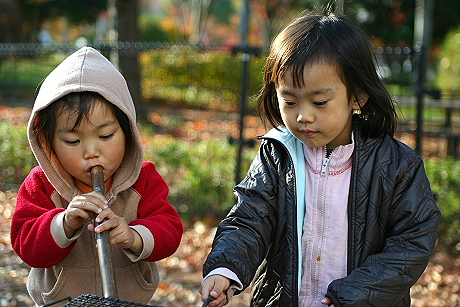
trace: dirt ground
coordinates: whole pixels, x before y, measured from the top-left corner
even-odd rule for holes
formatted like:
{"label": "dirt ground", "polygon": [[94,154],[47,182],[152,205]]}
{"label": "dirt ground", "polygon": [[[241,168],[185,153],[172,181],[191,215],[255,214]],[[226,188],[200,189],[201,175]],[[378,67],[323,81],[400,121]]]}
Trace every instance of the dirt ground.
{"label": "dirt ground", "polygon": [[[207,221],[200,221],[186,226],[186,230],[183,236],[181,245],[176,253],[170,257],[159,262],[161,283],[150,304],[167,307],[200,307],[202,303],[199,298],[198,288],[201,281],[201,268],[212,242],[214,229],[209,226],[216,223]],[[0,306],[15,307],[22,307],[33,306],[33,303],[27,293],[25,286],[29,269],[13,251],[11,247],[9,233],[11,218],[17,196],[16,192],[0,192]],[[460,259],[456,259],[441,251],[437,251],[433,256],[431,261],[424,273],[411,291],[412,307],[460,307]],[[238,307],[249,306],[249,291],[247,290],[240,295],[232,298],[227,307]]]}

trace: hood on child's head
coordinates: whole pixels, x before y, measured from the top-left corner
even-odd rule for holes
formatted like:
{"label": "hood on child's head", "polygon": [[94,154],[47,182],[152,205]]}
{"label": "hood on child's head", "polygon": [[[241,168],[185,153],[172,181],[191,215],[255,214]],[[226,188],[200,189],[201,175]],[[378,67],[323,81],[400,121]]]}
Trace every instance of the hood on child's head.
{"label": "hood on child's head", "polygon": [[83,47],[68,57],[51,72],[42,83],[34,104],[28,127],[28,137],[30,145],[37,160],[49,180],[63,198],[69,201],[79,193],[73,182],[72,178],[62,167],[53,152],[47,152],[39,145],[33,131],[33,124],[39,112],[57,100],[71,93],[78,92],[96,92],[125,113],[130,121],[134,146],[127,147],[124,159],[119,170],[114,174],[112,188],[114,194],[128,188],[134,184],[141,170],[143,158],[143,151],[136,123],[136,116],[135,107],[125,79],[115,66],[104,56],[98,51],[90,47]]}

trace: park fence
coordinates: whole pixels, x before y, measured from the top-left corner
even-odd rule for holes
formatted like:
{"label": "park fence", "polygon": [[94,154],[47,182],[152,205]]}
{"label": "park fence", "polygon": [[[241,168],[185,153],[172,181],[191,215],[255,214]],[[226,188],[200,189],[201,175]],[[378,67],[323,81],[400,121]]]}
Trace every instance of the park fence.
{"label": "park fence", "polygon": [[[134,57],[138,60],[142,101],[146,102],[150,121],[157,127],[157,131],[193,139],[199,139],[205,137],[224,137],[232,141],[239,138],[239,127],[243,122],[245,131],[242,135],[250,146],[255,136],[264,132],[255,114],[255,97],[261,84],[263,63],[267,48],[253,48],[249,50],[239,50],[238,47],[217,45],[211,46],[169,43],[137,42],[119,42],[110,44],[100,43],[93,46],[114,62],[123,57]],[[417,146],[417,135],[423,135],[420,154],[424,157],[444,159],[451,157],[458,159],[460,154],[460,94],[448,89],[426,90],[423,99],[423,109],[420,108],[416,93],[417,68],[416,53],[411,47],[388,46],[376,48],[380,76],[385,80],[398,103],[399,122],[396,136],[413,148]],[[11,104],[31,106],[41,81],[67,56],[82,46],[72,44],[47,44],[0,44],[0,104]],[[250,56],[247,95],[250,99],[244,121],[238,122],[239,116],[243,73],[241,52],[246,58]],[[212,121],[220,121],[223,125],[217,126]]]}

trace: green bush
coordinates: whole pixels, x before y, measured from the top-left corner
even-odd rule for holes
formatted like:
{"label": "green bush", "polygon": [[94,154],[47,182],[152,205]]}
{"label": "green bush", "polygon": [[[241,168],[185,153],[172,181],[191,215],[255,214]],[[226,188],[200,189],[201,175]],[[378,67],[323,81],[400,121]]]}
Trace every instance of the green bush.
{"label": "green bush", "polygon": [[0,58],[0,97],[12,97],[19,99],[31,100],[34,96],[38,87],[46,76],[64,59],[62,54],[57,53],[52,56],[43,56],[35,58],[17,58],[13,57],[7,58]]}
{"label": "green bush", "polygon": [[26,135],[26,125],[22,124],[16,124],[10,121],[1,120],[0,123],[0,167],[1,171],[0,176],[0,187],[2,190],[17,189],[21,183],[33,167],[37,164],[28,143]]}
{"label": "green bush", "polygon": [[[184,217],[223,217],[234,203],[233,188],[235,184],[234,179],[237,147],[225,141],[214,139],[192,143],[179,139],[153,135],[145,142],[145,159],[153,161],[157,166],[158,170],[169,184],[170,190],[170,200]],[[254,149],[244,152],[244,171],[246,171],[254,154]],[[144,130],[144,135],[152,135]]]}
{"label": "green bush", "polygon": [[168,42],[174,40],[174,33],[169,33],[161,28],[160,21],[156,19],[149,16],[142,16],[140,19],[140,40],[144,42]]}
{"label": "green bush", "polygon": [[460,211],[460,161],[451,159],[441,160],[429,160],[425,162],[426,171],[431,184],[431,187],[436,197],[438,205],[442,213],[441,222],[439,229],[439,244],[443,245],[448,248],[453,252],[458,252],[460,245],[460,225],[459,221]]}
{"label": "green bush", "polygon": [[[166,101],[170,104],[179,104],[191,107],[209,108],[223,110],[236,110],[239,106],[242,81],[242,65],[241,54],[232,56],[229,52],[207,51],[201,51],[185,46],[177,45],[168,49],[156,49],[143,52],[140,57],[142,88],[142,97],[148,101]],[[248,96],[255,96],[260,88],[263,76],[262,75],[263,58],[252,56],[249,63],[249,83]],[[255,108],[255,101],[250,101],[249,108]]]}
{"label": "green bush", "polygon": [[440,59],[436,76],[435,82],[438,87],[442,89],[444,95],[449,96],[450,92],[459,94],[460,90],[460,84],[458,81],[458,77],[460,74],[460,55],[459,51],[460,37],[460,31],[457,29],[452,29],[447,35],[443,43],[441,50]]}

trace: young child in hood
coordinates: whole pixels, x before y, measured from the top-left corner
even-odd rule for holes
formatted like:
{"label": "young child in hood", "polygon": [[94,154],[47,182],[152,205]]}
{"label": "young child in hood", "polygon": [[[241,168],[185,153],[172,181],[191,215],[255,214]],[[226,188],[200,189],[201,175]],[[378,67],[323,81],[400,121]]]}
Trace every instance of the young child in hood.
{"label": "young child in hood", "polygon": [[[28,133],[29,142],[39,165],[33,169],[20,187],[11,227],[11,242],[16,253],[31,267],[27,287],[30,295],[37,305],[49,303],[69,296],[73,299],[83,294],[103,295],[101,276],[98,262],[95,232],[110,231],[118,299],[145,304],[149,302],[159,283],[159,275],[155,262],[174,253],[178,247],[183,231],[183,225],[177,212],[167,199],[169,188],[151,161],[143,162],[143,150],[136,124],[135,109],[126,83],[120,72],[99,52],[89,47],[84,47],[71,55],[52,71],[44,81],[36,99],[29,122]],[[102,166],[106,193],[105,197],[91,188],[91,167]],[[95,228],[92,219],[102,224]]]}
{"label": "young child in hood", "polygon": [[410,289],[425,269],[435,245],[440,212],[435,203],[421,158],[408,147],[392,137],[396,123],[396,114],[392,98],[378,76],[371,47],[364,33],[346,17],[330,15],[312,15],[296,19],[281,32],[274,41],[265,65],[263,87],[258,101],[259,113],[265,122],[275,127],[263,137],[259,151],[245,178],[235,189],[237,203],[217,229],[212,248],[203,268],[205,278],[201,285],[202,301],[211,296],[215,299],[208,306],[223,306],[232,294],[246,288],[253,282],[252,306],[290,307],[353,306],[397,307],[410,306]]}

